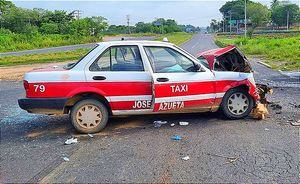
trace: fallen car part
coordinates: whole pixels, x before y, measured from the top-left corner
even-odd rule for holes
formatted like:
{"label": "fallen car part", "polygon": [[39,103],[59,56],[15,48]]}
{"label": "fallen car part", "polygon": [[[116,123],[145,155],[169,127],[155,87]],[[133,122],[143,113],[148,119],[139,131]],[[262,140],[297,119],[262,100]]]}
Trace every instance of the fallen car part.
{"label": "fallen car part", "polygon": [[70,161],[68,157],[63,157],[63,160],[67,162]]}
{"label": "fallen car part", "polygon": [[65,145],[68,145],[78,143],[78,142],[77,138],[70,138],[69,140],[68,138],[66,142],[65,140]]}
{"label": "fallen car part", "polygon": [[155,128],[157,128],[162,127],[160,126],[167,123],[167,121],[166,121],[154,121],[153,123]]}
{"label": "fallen car part", "polygon": [[186,122],[179,122],[179,125],[184,126],[186,126],[190,123]]}
{"label": "fallen car part", "polygon": [[190,157],[188,156],[186,156],[181,159],[186,161],[190,159]]}
{"label": "fallen car part", "polygon": [[259,93],[260,99],[260,103],[264,104],[268,104],[268,102],[266,98],[266,94],[273,94],[273,89],[270,87],[264,84],[256,84],[257,90],[258,95]]}
{"label": "fallen car part", "polygon": [[267,104],[264,104],[260,103],[252,110],[252,114],[251,112],[253,118],[256,119],[265,119],[266,117],[266,115],[270,114],[268,113]]}
{"label": "fallen car part", "polygon": [[291,122],[291,125],[296,126],[300,126],[300,120],[296,121],[298,122]]}

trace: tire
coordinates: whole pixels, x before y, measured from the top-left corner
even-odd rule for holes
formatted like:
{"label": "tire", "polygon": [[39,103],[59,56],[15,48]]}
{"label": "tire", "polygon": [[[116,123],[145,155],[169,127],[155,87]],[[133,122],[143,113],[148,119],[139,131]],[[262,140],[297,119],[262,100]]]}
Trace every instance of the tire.
{"label": "tire", "polygon": [[253,108],[253,100],[251,96],[249,95],[247,91],[241,88],[232,88],[234,89],[230,89],[224,96],[221,105],[221,109],[225,117],[229,119],[239,119],[246,118],[250,113]]}
{"label": "tire", "polygon": [[108,111],[105,105],[99,101],[94,99],[85,99],[87,100],[82,100],[76,103],[73,107],[70,114],[71,121],[76,130],[81,133],[95,133],[101,131],[106,125],[107,124],[109,115],[108,116]]}

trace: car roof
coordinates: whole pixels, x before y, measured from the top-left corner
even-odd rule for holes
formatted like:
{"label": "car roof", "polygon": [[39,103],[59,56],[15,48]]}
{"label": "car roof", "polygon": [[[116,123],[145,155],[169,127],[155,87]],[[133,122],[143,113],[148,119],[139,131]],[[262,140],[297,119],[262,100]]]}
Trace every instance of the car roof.
{"label": "car roof", "polygon": [[212,56],[217,57],[226,53],[236,48],[236,46],[234,45],[230,45],[228,46],[223,48],[219,48],[208,50],[209,51],[200,52],[196,55],[197,57],[197,58],[201,56],[207,57],[208,56]]}
{"label": "car roof", "polygon": [[151,45],[164,46],[168,46],[175,45],[169,42],[154,41],[142,40],[125,40],[123,41],[116,41],[100,42],[96,44],[104,46],[122,45]]}

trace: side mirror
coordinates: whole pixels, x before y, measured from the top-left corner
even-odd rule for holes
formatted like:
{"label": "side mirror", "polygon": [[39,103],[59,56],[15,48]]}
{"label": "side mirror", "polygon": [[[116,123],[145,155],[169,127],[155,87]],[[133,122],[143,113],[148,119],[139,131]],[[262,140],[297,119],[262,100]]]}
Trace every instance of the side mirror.
{"label": "side mirror", "polygon": [[195,67],[196,71],[199,72],[205,72],[205,70],[200,64],[196,64]]}

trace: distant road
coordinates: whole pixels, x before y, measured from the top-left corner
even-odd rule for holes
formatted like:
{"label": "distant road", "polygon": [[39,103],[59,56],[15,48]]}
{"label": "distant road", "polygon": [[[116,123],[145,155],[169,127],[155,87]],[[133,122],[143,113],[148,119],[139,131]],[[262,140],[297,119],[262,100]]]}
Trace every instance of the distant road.
{"label": "distant road", "polygon": [[[85,48],[92,48],[96,46],[96,43],[89,43],[85,44],[81,44],[64,46],[55,47],[38,49],[28,50],[13,52],[8,52],[0,53],[0,57],[9,56],[18,56],[32,54],[39,54],[55,52],[67,51]],[[144,36],[146,37],[123,37],[126,40],[152,40],[156,37]],[[105,41],[112,41],[121,40],[122,37],[119,36],[115,37],[109,37],[105,38]]]}

